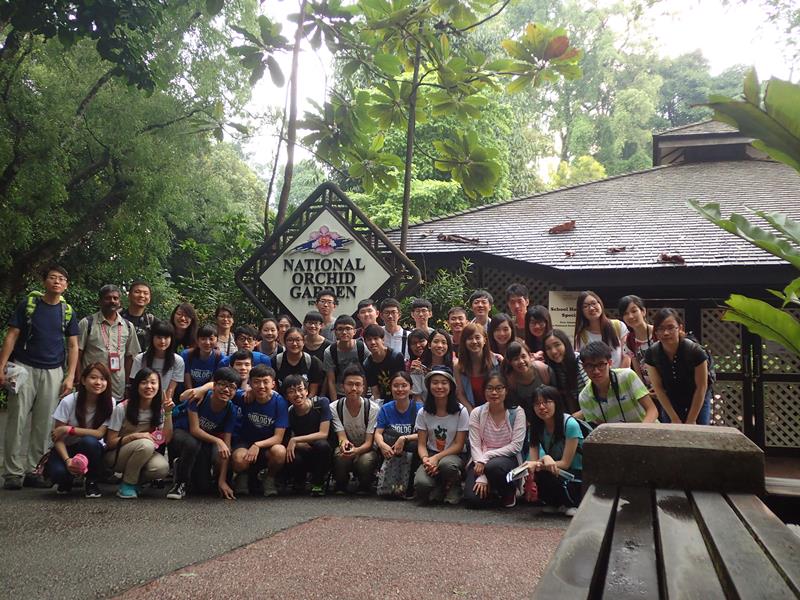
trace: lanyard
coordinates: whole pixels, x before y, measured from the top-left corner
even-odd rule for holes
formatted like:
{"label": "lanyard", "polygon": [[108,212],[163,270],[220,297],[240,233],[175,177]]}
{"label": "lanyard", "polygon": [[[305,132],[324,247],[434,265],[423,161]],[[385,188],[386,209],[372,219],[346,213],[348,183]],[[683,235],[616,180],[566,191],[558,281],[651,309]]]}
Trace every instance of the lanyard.
{"label": "lanyard", "polygon": [[[110,330],[106,332],[107,325],[103,322],[100,327],[101,335],[103,339],[106,350],[110,353],[111,349]],[[118,327],[117,342],[117,354],[120,354],[121,347],[121,343],[122,331],[121,333],[122,326],[122,322],[117,322]]]}

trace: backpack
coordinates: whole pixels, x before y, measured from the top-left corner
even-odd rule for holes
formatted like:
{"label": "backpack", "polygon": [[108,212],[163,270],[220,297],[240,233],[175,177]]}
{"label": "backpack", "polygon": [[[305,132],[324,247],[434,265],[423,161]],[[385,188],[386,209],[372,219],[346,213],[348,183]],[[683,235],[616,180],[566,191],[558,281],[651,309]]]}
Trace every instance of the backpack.
{"label": "backpack", "polygon": [[[87,321],[87,325],[86,338],[88,339],[91,333],[94,319],[94,315],[90,315],[86,317]],[[129,336],[135,336],[136,334],[133,328],[133,324],[125,318],[121,319],[127,324],[127,328],[128,330]]]}
{"label": "backpack", "polygon": [[[311,360],[311,356],[308,352],[303,352],[303,357],[306,367],[307,372],[310,371],[312,361]],[[280,352],[282,353],[277,354],[275,358],[276,364],[276,371],[280,370],[285,352]],[[332,357],[333,359],[333,352]]]}
{"label": "backpack", "polygon": [[[33,291],[28,294],[25,307],[26,325],[27,336],[23,347],[26,348],[28,343],[31,339],[33,334],[32,321],[33,315],[38,304],[43,301],[44,293],[37,291]],[[60,295],[59,300],[62,313],[63,333],[65,337],[67,336],[68,326],[73,316],[73,308]]]}
{"label": "backpack", "polygon": [[[579,427],[584,440],[586,439],[593,430],[593,427],[587,422],[582,419],[579,419],[569,414],[564,420],[564,432],[566,437],[566,426],[569,419],[574,419],[577,423]],[[577,448],[577,452],[582,455],[582,448],[580,443]]]}
{"label": "backpack", "polygon": [[[366,354],[366,347],[362,339],[358,339],[356,342],[356,350],[359,364],[363,366]],[[334,370],[338,378],[339,372],[338,350],[337,343],[334,343],[329,346],[331,358],[334,364]]]}

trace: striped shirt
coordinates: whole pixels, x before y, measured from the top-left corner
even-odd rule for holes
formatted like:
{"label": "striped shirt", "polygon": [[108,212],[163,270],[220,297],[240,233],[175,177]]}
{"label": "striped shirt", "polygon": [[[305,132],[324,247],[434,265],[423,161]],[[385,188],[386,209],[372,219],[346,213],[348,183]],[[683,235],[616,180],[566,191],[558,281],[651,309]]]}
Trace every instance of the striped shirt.
{"label": "striped shirt", "polygon": [[[579,395],[579,403],[585,420],[591,423],[642,422],[646,412],[639,400],[648,394],[648,390],[633,370],[627,368],[611,369],[612,382],[609,386],[608,398],[596,398],[592,382],[586,385]],[[614,377],[617,382],[617,390],[613,384]]]}

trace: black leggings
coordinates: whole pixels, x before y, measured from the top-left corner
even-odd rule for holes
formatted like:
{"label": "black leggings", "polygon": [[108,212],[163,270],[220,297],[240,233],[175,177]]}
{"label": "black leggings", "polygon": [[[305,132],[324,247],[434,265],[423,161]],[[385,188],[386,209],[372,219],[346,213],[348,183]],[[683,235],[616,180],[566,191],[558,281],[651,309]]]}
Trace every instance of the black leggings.
{"label": "black leggings", "polygon": [[212,489],[212,479],[211,468],[218,462],[218,452],[217,445],[213,443],[203,442],[191,435],[188,431],[181,429],[176,429],[173,434],[173,438],[169,445],[169,452],[173,459],[180,458],[175,469],[174,478],[175,483],[189,483],[195,492],[206,493]]}
{"label": "black leggings", "polygon": [[[539,498],[543,502],[548,505],[558,507],[562,506],[571,507],[578,507],[582,498],[582,483],[575,481],[569,482],[562,478],[545,471],[537,471],[535,475]],[[580,473],[575,473],[577,479],[580,479]]]}
{"label": "black leggings", "polygon": [[519,465],[515,456],[499,456],[491,459],[485,464],[484,474],[488,481],[490,494],[484,499],[480,498],[474,491],[474,487],[476,479],[474,468],[474,463],[470,464],[467,471],[465,483],[464,498],[467,503],[476,506],[483,505],[492,501],[492,495],[496,494],[502,497],[511,492],[517,484],[515,482],[509,483],[506,480],[507,473]]}
{"label": "black leggings", "polygon": [[327,440],[317,440],[305,445],[298,445],[295,449],[295,458],[293,462],[286,465],[287,469],[294,481],[305,483],[305,477],[309,472],[311,475],[311,481],[312,485],[322,485],[332,465],[332,450]]}

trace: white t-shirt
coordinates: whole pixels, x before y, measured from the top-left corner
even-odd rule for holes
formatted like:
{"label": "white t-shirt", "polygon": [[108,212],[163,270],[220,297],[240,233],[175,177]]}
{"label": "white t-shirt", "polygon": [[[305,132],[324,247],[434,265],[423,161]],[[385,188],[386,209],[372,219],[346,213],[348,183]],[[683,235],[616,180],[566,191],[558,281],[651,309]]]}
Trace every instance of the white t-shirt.
{"label": "white t-shirt", "polygon": [[364,416],[364,398],[360,399],[360,408],[357,416],[352,416],[345,404],[342,411],[344,424],[339,417],[339,403],[345,403],[346,399],[342,398],[330,404],[330,408],[332,417],[332,425],[335,432],[344,431],[349,441],[357,446],[363,444],[366,438],[366,435],[374,433],[380,408],[374,401],[369,401],[370,408],[367,426],[365,429]]}
{"label": "white t-shirt", "polygon": [[[624,323],[620,319],[619,323],[620,329],[619,339],[620,337],[620,346],[616,348],[612,348],[612,368],[621,368],[623,356],[630,356],[631,354],[624,341],[629,331]],[[593,333],[587,330],[582,333],[588,341],[581,346],[584,347],[590,343],[595,342],[602,341],[602,333]]]}
{"label": "white t-shirt", "polygon": [[[119,432],[123,426],[127,404],[127,401],[119,404],[115,407],[109,420],[108,429]],[[151,421],[152,411],[148,409],[144,410],[139,410],[139,414],[138,418],[139,424],[149,423]]]}
{"label": "white t-shirt", "polygon": [[408,338],[409,332],[401,328],[397,329],[393,334],[384,328],[384,342],[386,347],[390,348],[403,355],[404,360],[408,360],[409,358]]}
{"label": "white t-shirt", "polygon": [[[163,388],[169,387],[170,382],[184,383],[185,366],[183,358],[179,354],[174,354],[174,362],[172,367],[167,373],[163,373],[164,359],[154,357],[153,364],[151,368],[160,375]],[[129,379],[133,379],[142,368],[144,353],[140,353],[134,357]]]}
{"label": "white t-shirt", "polygon": [[427,432],[427,447],[431,452],[436,453],[446,450],[454,441],[457,432],[469,430],[469,414],[464,407],[460,405],[459,412],[441,417],[421,409],[417,414],[415,429],[419,431],[423,430]]}
{"label": "white t-shirt", "polygon": [[[75,427],[81,427],[77,419],[76,413],[77,393],[71,393],[63,398],[59,403],[52,416],[56,420]],[[96,411],[94,407],[87,407],[85,415],[85,427],[90,428]],[[67,446],[78,441],[80,436],[66,436],[62,439]],[[108,426],[110,422],[110,418],[100,425]]]}

